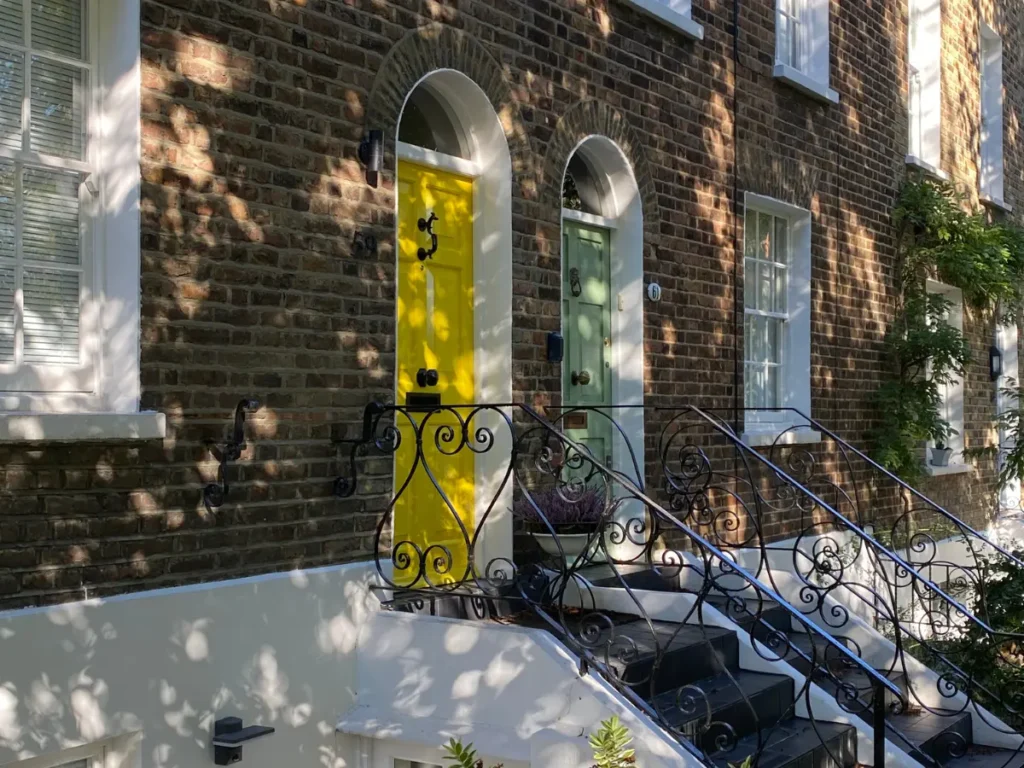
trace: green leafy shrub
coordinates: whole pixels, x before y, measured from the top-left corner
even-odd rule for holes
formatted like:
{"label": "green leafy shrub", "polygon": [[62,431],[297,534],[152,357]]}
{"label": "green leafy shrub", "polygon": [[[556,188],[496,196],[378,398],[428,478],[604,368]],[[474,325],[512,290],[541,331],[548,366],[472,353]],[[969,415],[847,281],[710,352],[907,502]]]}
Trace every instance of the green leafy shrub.
{"label": "green leafy shrub", "polygon": [[954,433],[940,415],[940,386],[962,375],[970,359],[966,337],[946,322],[949,301],[927,290],[927,279],[936,279],[961,289],[965,304],[980,311],[1002,311],[1013,314],[1020,308],[1024,262],[1024,232],[1012,225],[989,222],[982,211],[968,209],[963,198],[948,184],[927,179],[907,181],[901,190],[893,213],[898,253],[894,320],[884,338],[889,375],[872,397],[882,419],[872,435],[873,455],[883,466],[911,481],[920,475],[923,443],[931,439],[941,445]]}

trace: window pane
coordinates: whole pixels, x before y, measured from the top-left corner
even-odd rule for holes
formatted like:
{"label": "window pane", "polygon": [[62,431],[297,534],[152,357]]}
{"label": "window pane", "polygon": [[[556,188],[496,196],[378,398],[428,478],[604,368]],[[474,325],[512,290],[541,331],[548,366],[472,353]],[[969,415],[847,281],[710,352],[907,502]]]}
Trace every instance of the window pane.
{"label": "window pane", "polygon": [[0,268],[0,362],[9,363],[14,361],[15,337],[15,306],[14,302],[15,288],[15,273],[14,266]]}
{"label": "window pane", "polygon": [[31,115],[31,137],[33,149],[42,153],[82,159],[86,74],[79,69],[33,56],[32,61]]}
{"label": "window pane", "polygon": [[748,364],[745,368],[745,403],[747,408],[762,408],[765,404],[765,394],[764,387],[765,385],[764,366],[760,364]]}
{"label": "window pane", "polygon": [[758,241],[756,212],[752,211],[748,209],[744,222],[744,255],[748,258],[755,258],[759,255],[757,245]]}
{"label": "window pane", "polygon": [[775,318],[765,318],[765,359],[774,363],[781,363],[781,336],[783,328],[783,321]]}
{"label": "window pane", "polygon": [[0,0],[0,39],[22,44],[24,43],[23,20],[23,0]]}
{"label": "window pane", "polygon": [[773,287],[774,289],[774,268],[769,264],[763,262],[758,264],[758,301],[757,308],[766,311],[772,311],[774,306]]}
{"label": "window pane", "polygon": [[774,258],[777,263],[789,264],[788,223],[784,218],[774,218],[774,229],[775,243]]}
{"label": "window pane", "polygon": [[775,267],[774,273],[775,277],[774,298],[775,298],[774,311],[782,313],[787,312],[788,270],[783,267]]}
{"label": "window pane", "polygon": [[772,218],[769,214],[758,214],[759,246],[758,258],[766,260],[773,260],[772,241]]}
{"label": "window pane", "polygon": [[20,150],[22,146],[22,104],[24,92],[24,58],[22,54],[0,50],[0,146]]}
{"label": "window pane", "polygon": [[32,0],[32,21],[31,25],[32,47],[59,53],[69,57],[79,59],[83,58],[83,0]]}
{"label": "window pane", "polygon": [[15,169],[13,164],[0,162],[0,258],[12,258],[16,257],[15,244]]}
{"label": "window pane", "polygon": [[754,314],[750,319],[749,333],[750,341],[748,360],[758,362],[764,362],[766,353],[766,318]]}
{"label": "window pane", "polygon": [[776,49],[777,47],[776,57],[779,62],[790,66],[794,66],[790,56],[791,48],[790,42],[792,31],[791,22],[788,16],[784,12],[777,14],[777,23],[778,27],[777,32]]}
{"label": "window pane", "polygon": [[23,254],[26,259],[50,260],[70,265],[80,264],[79,215],[79,175],[58,171],[34,169],[26,169],[24,173],[23,198]]}
{"label": "window pane", "polygon": [[780,407],[779,388],[779,383],[780,369],[776,367],[768,367],[765,372],[764,401],[764,407],[769,408]]}
{"label": "window pane", "polygon": [[29,269],[25,269],[23,279],[24,321],[24,359],[26,363],[52,363],[73,364],[78,362],[79,332],[79,275],[75,273]]}
{"label": "window pane", "polygon": [[744,260],[744,304],[745,308],[756,308],[757,263],[752,259],[748,258]]}

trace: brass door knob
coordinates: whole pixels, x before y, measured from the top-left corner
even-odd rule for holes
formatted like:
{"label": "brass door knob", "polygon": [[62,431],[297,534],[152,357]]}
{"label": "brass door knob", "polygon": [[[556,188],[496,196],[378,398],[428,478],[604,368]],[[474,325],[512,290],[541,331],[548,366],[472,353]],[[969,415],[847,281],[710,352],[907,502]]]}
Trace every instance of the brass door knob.
{"label": "brass door knob", "polygon": [[579,372],[573,371],[571,374],[571,381],[573,385],[582,385],[584,386],[589,384],[591,380],[591,376],[589,372],[585,370]]}

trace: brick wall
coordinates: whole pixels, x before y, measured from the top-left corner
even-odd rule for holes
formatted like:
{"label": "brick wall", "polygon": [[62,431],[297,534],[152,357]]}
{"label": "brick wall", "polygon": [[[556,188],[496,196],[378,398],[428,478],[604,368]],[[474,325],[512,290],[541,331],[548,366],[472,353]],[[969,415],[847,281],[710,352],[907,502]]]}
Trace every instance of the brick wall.
{"label": "brick wall", "polygon": [[[762,192],[809,208],[813,211],[813,386],[815,415],[859,443],[878,415],[865,402],[882,372],[881,345],[892,292],[893,245],[888,221],[906,155],[906,12],[903,0],[832,3],[832,86],[841,94],[839,106],[824,106],[771,79],[775,19],[771,0],[742,2],[738,71],[732,63],[732,2],[695,0],[694,17],[706,31],[696,43],[618,0],[420,2],[414,0],[143,0],[143,406],[167,412],[170,432],[163,444],[4,447],[4,501],[0,517],[0,609],[368,557],[383,501],[372,492],[341,502],[330,495],[339,467],[332,435],[354,436],[363,404],[390,395],[394,368],[394,191],[390,171],[378,189],[367,187],[355,149],[368,126],[394,125],[396,101],[431,62],[464,69],[485,89],[503,122],[513,155],[513,386],[516,397],[541,406],[558,404],[560,377],[537,341],[559,325],[558,180],[552,177],[573,137],[596,122],[616,129],[641,182],[645,219],[644,271],[665,288],[662,303],[645,305],[646,387],[650,404],[690,401],[721,408],[733,405],[736,335],[733,234],[742,209],[732,190]],[[945,112],[943,163],[957,181],[975,189],[978,115],[976,5],[968,0],[947,0],[945,14]],[[230,501],[212,515],[201,504],[201,487],[216,471],[206,442],[224,440],[233,405],[244,396],[260,397],[263,407],[249,425],[250,447],[234,469]],[[982,4],[1005,34],[1007,199],[1021,203],[1019,116],[1022,92],[1020,18],[1004,19]],[[966,321],[976,358],[968,377],[969,444],[982,440],[994,409],[985,367],[992,323],[972,315]],[[991,509],[992,470],[933,481],[927,489],[949,503],[970,501],[974,518]],[[356,233],[374,233],[381,243],[376,253],[353,246]],[[792,533],[793,524],[781,519],[769,533]]]}

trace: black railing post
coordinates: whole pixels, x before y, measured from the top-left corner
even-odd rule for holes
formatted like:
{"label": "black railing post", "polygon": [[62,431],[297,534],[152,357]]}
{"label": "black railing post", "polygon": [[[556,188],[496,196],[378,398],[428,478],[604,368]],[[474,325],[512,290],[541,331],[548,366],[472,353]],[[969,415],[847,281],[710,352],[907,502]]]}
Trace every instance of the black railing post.
{"label": "black railing post", "polygon": [[886,717],[885,690],[880,681],[876,680],[873,683],[874,692],[873,701],[873,729],[874,751],[874,768],[884,768],[886,748]]}

